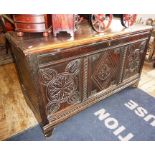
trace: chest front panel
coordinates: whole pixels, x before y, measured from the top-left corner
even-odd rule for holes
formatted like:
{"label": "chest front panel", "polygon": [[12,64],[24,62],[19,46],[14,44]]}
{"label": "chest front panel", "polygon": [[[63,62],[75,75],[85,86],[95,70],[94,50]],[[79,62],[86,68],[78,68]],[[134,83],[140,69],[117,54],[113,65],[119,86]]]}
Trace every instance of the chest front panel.
{"label": "chest front panel", "polygon": [[[50,60],[58,58],[57,55],[52,56],[52,55],[45,55],[38,56],[38,61],[40,62],[38,74],[39,76],[39,83],[41,91],[43,98],[42,98],[46,111],[47,116],[50,116],[56,113],[65,109],[71,108],[75,105],[82,105],[87,99],[91,98],[96,95],[102,93],[106,93],[107,90],[112,90],[116,87],[123,81],[139,73],[140,69],[140,65],[146,44],[146,40],[141,40],[136,42],[132,42],[128,44],[115,47],[105,48],[91,51],[91,53],[78,56],[72,56],[69,58],[52,61]],[[83,50],[80,47],[79,50]],[[69,52],[66,49],[65,52]]]}
{"label": "chest front panel", "polygon": [[127,79],[135,75],[140,73],[140,69],[142,61],[142,60],[145,50],[147,40],[142,40],[144,41],[140,41],[133,43],[132,43],[127,46],[126,47],[126,56],[125,60],[124,69],[123,80]]}
{"label": "chest front panel", "polygon": [[97,93],[101,91],[105,91],[108,88],[117,85],[119,81],[120,72],[121,56],[121,50],[124,48],[119,47],[119,48],[103,50],[102,52],[89,56],[89,62],[88,81],[88,97],[92,96],[92,95]]}
{"label": "chest front panel", "polygon": [[77,60],[72,60],[54,64],[39,69],[40,85],[43,96],[44,103],[46,107],[46,111],[47,115],[49,115],[67,107],[74,104],[78,104],[82,102],[82,94],[81,96],[82,88],[82,64],[82,60],[80,59],[75,59]]}
{"label": "chest front panel", "polygon": [[79,46],[71,48],[65,49],[59,49],[51,51],[37,55],[38,67],[39,86],[42,98],[41,98],[44,108],[46,112],[47,118],[51,125],[56,125],[57,123],[82,110],[94,103],[113,93],[118,91],[128,86],[135,80],[139,80],[141,68],[145,51],[146,44],[148,39],[145,35],[141,38],[137,39],[137,35],[130,37],[128,42],[121,38],[119,39],[106,42],[99,42],[95,44],[91,44],[84,46]]}

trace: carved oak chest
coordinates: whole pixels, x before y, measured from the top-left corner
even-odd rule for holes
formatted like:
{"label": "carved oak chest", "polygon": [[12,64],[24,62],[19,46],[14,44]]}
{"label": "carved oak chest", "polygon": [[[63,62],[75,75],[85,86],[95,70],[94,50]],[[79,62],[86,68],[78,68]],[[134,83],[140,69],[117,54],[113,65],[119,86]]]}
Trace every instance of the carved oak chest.
{"label": "carved oak chest", "polygon": [[28,104],[30,106],[41,125],[44,133],[47,137],[51,134],[54,127],[68,118],[90,106],[107,97],[129,86],[137,86],[140,76],[143,64],[147,46],[151,31],[151,27],[141,26],[136,25],[133,27],[128,29],[112,30],[104,34],[98,34],[91,29],[87,24],[83,24],[75,34],[74,38],[67,38],[64,36],[57,38],[51,36],[45,38],[38,34],[34,35],[24,35],[24,37],[17,37],[15,32],[13,32],[6,35],[11,47],[14,56],[19,77],[22,89]]}

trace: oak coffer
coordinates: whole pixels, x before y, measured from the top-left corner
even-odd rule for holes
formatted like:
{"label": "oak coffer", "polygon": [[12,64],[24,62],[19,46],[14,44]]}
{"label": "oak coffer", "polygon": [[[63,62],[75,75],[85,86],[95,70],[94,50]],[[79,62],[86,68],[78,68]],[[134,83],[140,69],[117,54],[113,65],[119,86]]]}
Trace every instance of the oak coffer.
{"label": "oak coffer", "polygon": [[90,106],[107,97],[129,86],[137,86],[140,76],[151,31],[151,26],[144,26],[136,25],[130,28],[125,29],[121,27],[117,30],[112,28],[106,34],[99,34],[92,30],[88,23],[82,23],[72,39],[62,35],[57,38],[52,36],[44,37],[40,34],[26,34],[22,37],[17,37],[17,33],[13,32],[7,33],[6,35],[13,53],[22,89],[27,102],[33,111],[41,125],[45,135],[48,136],[51,134],[54,127],[68,118]]}

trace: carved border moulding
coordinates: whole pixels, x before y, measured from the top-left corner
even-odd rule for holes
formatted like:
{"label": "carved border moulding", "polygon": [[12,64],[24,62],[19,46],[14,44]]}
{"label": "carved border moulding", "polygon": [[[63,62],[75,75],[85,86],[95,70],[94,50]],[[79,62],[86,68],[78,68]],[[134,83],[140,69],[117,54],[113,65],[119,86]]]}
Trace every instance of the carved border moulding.
{"label": "carved border moulding", "polygon": [[[94,83],[98,86],[100,90],[102,90],[106,88],[113,77],[113,74],[114,76],[117,69],[117,67],[113,61],[114,61],[112,57],[112,53],[113,55],[114,53],[118,52],[118,50],[115,52],[115,50],[111,49],[113,50],[107,51],[106,51],[101,55],[99,59],[100,59],[96,66],[95,67],[94,72],[91,77]],[[112,85],[114,84],[114,81],[113,81],[109,84]]]}
{"label": "carved border moulding", "polygon": [[87,98],[87,87],[88,81],[87,83],[88,75],[88,57],[85,57],[84,60],[84,68],[83,81],[83,100],[85,101]]}
{"label": "carved border moulding", "polygon": [[41,83],[46,87],[46,96],[48,100],[48,104],[46,106],[46,111],[47,115],[50,115],[58,111],[62,103],[66,103],[71,104],[80,103],[80,97],[78,89],[77,91],[78,86],[77,79],[77,75],[78,75],[80,70],[81,60],[79,59],[75,60],[74,60],[68,63],[65,68],[65,71],[61,73],[58,73],[57,70],[53,69],[52,67],[39,70],[40,78]]}
{"label": "carved border moulding", "polygon": [[130,76],[130,74],[134,73],[138,73],[140,65],[141,59],[141,54],[139,53],[143,53],[145,49],[146,43],[146,41],[142,41],[138,47],[141,47],[139,48],[134,47],[137,45],[134,44],[128,45],[128,52],[129,54],[127,56],[128,63],[126,67],[125,72],[124,78],[126,78]]}
{"label": "carved border moulding", "polygon": [[123,74],[124,68],[126,57],[128,47],[126,45],[125,47],[121,47],[122,57],[121,69],[120,72],[119,83],[122,82]]}

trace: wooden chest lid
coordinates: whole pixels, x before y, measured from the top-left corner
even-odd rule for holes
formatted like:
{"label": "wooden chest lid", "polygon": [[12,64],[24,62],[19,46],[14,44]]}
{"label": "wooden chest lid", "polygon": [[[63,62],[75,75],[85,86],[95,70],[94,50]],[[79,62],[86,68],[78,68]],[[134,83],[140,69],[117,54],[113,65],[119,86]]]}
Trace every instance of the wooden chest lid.
{"label": "wooden chest lid", "polygon": [[129,28],[125,28],[121,26],[120,21],[114,20],[114,21],[109,30],[103,34],[103,33],[98,34],[100,33],[95,32],[89,24],[85,21],[80,25],[78,30],[72,38],[66,35],[61,35],[58,37],[53,37],[52,34],[48,37],[43,37],[41,33],[31,34],[33,33],[28,33],[24,34],[24,37],[18,37],[15,32],[10,32],[6,34],[7,39],[13,44],[19,48],[23,51],[25,55],[36,53],[40,53],[51,50],[50,51],[50,52],[55,49],[70,48],[70,47],[79,46],[87,44],[114,39],[118,38],[123,35],[127,36],[128,35],[144,32],[148,31],[148,32],[152,30],[152,26],[139,25],[135,25]]}

